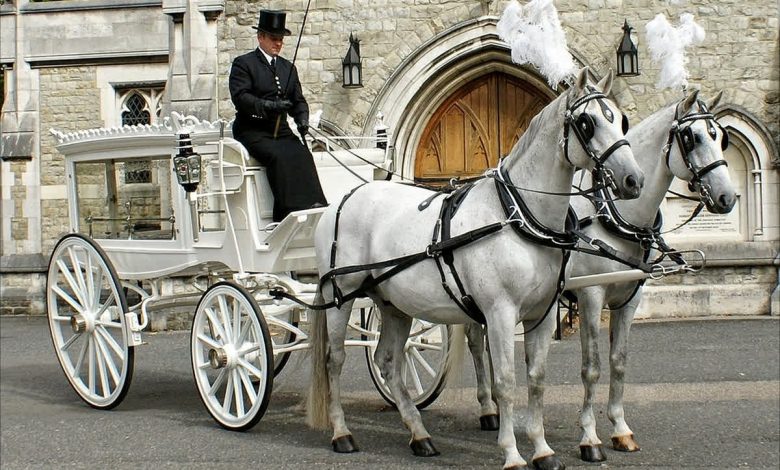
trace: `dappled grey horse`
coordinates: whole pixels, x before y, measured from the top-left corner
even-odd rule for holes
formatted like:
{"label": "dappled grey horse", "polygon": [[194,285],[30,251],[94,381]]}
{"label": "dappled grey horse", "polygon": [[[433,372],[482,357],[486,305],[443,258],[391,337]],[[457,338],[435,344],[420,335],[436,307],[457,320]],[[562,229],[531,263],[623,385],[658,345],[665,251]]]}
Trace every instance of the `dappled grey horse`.
{"label": "dappled grey horse", "polygon": [[[652,249],[669,250],[659,233],[661,222],[659,208],[675,177],[688,182],[691,190],[697,193],[702,204],[712,213],[728,213],[736,201],[735,190],[730,180],[723,153],[728,144],[728,137],[709,110],[716,106],[723,94],[718,94],[707,106],[700,100],[696,91],[679,101],[658,111],[631,128],[626,137],[645,176],[645,184],[639,199],[612,201],[608,196],[597,199],[579,196],[572,199],[572,205],[583,224],[582,230],[591,238],[602,240],[620,252],[626,258],[648,260]],[[602,307],[610,307],[610,390],[607,414],[613,426],[611,437],[614,449],[624,451],[640,450],[624,418],[623,391],[630,325],[640,301],[642,280],[580,288],[574,292],[578,301],[582,350],[582,378],[585,394],[580,418],[583,434],[580,445],[582,459],[588,461],[602,461],[606,459],[596,432],[594,410],[595,386],[600,376],[600,363],[597,343]],[[481,409],[481,425],[483,429],[495,429],[499,423],[496,405],[491,396],[489,372],[485,359],[484,334],[482,328],[469,326],[466,331],[477,375],[477,394]],[[608,273],[628,269],[625,265],[616,260],[576,251],[572,256],[571,277]],[[574,178],[580,190],[593,186],[591,175],[584,174],[584,181]]]}
{"label": "dappled grey horse", "polygon": [[[483,314],[495,368],[495,394],[502,417],[497,441],[504,452],[504,468],[521,468],[527,464],[518,451],[514,431],[513,404],[516,388],[514,356],[514,328],[521,321],[525,327],[529,410],[527,434],[534,447],[533,464],[544,469],[565,467],[545,441],[543,425],[543,386],[545,365],[555,319],[549,312],[555,308],[568,251],[576,242],[565,229],[572,179],[576,167],[605,172],[615,195],[635,199],[641,190],[643,176],[623,135],[621,113],[607,97],[613,80],[611,73],[596,86],[588,84],[586,68],[581,71],[572,86],[537,115],[510,154],[486,177],[448,197],[415,186],[378,181],[361,186],[338,204],[331,205],[322,216],[314,237],[321,277],[318,301],[334,302],[338,308],[312,313],[312,381],[308,409],[310,425],[333,428],[332,445],[338,453],[358,450],[347,426],[340,398],[340,375],[345,358],[344,342],[354,294],[367,294],[381,310],[382,322],[375,360],[394,397],[405,426],[411,431],[411,448],[416,455],[429,456],[438,454],[400,377],[403,352],[413,317],[436,323],[461,324],[472,321],[472,316]],[[451,214],[442,225],[444,211]],[[449,255],[446,267],[441,263]]]}

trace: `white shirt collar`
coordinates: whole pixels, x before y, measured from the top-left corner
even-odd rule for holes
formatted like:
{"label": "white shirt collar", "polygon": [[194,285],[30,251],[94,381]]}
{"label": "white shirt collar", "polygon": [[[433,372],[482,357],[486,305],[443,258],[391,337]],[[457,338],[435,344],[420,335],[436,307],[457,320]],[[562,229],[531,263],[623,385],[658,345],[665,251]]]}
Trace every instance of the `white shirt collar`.
{"label": "white shirt collar", "polygon": [[271,60],[274,58],[268,54],[260,48],[258,46],[257,50],[259,50],[265,57],[269,65],[270,63],[271,65]]}

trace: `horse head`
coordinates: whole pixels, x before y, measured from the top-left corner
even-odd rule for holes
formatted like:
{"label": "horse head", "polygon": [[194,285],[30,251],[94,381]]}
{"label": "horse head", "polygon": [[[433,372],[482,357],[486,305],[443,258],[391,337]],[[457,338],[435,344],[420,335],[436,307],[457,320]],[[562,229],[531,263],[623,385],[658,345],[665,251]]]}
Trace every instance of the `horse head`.
{"label": "horse head", "polygon": [[[629,144],[624,137],[628,129],[628,120],[613,101],[607,97],[611,89],[613,76],[612,71],[595,86],[588,83],[588,71],[587,67],[580,71],[574,85],[568,92],[565,116],[563,144],[565,160],[574,166],[588,169],[601,178],[610,186],[617,197],[625,199],[633,199],[639,196],[644,180],[644,175],[635,160]],[[575,136],[580,145],[570,143],[571,133]]]}
{"label": "horse head", "polygon": [[686,97],[677,105],[674,124],[671,128],[666,150],[666,160],[669,170],[678,178],[688,181],[691,192],[697,192],[709,211],[722,214],[730,212],[736,201],[736,191],[730,179],[726,161],[723,156],[723,151],[728,147],[728,135],[709,110],[718,104],[722,96],[722,91],[707,104],[698,98],[698,89]]}

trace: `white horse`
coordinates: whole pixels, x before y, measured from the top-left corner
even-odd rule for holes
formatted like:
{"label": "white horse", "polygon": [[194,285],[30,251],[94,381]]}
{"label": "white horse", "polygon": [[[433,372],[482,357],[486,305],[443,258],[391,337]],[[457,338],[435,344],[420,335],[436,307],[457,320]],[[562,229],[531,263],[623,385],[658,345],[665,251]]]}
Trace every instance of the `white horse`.
{"label": "white horse", "polygon": [[[647,258],[651,246],[657,247],[660,240],[656,226],[658,210],[675,176],[688,182],[711,213],[728,213],[737,199],[722,153],[728,144],[728,137],[709,111],[721,100],[721,92],[706,106],[698,98],[698,92],[693,92],[679,102],[658,111],[630,129],[626,137],[647,180],[638,199],[599,203],[599,209],[585,197],[573,197],[572,204],[578,216],[593,223],[582,230],[590,237],[604,241],[628,258],[640,259]],[[585,392],[580,421],[583,431],[580,447],[582,460],[594,462],[606,460],[600,441],[596,433],[593,406],[596,384],[600,376],[600,364],[597,344],[602,307],[610,307],[610,385],[608,416],[613,425],[611,437],[614,449],[628,452],[640,450],[632,432],[624,420],[623,391],[629,329],[641,297],[641,281],[587,287],[575,290],[580,318],[580,334],[582,346],[582,376]],[[477,388],[481,411],[480,423],[483,429],[496,429],[498,421],[496,406],[491,397],[490,382],[484,356],[484,334],[480,328],[469,327],[466,331],[477,374]],[[572,257],[572,277],[620,271],[628,268],[618,261],[576,251]],[[592,186],[590,174],[579,188]]]}
{"label": "white horse", "polygon": [[[475,304],[484,314],[495,370],[495,390],[501,417],[498,442],[504,452],[506,469],[527,466],[517,449],[512,419],[515,390],[514,327],[521,320],[526,330],[527,375],[530,416],[526,432],[534,446],[533,463],[540,468],[565,468],[544,439],[542,395],[545,364],[555,317],[547,314],[554,306],[565,261],[565,247],[575,243],[564,229],[574,168],[602,168],[609,174],[613,189],[621,197],[637,198],[644,179],[625,140],[618,108],[606,97],[612,85],[611,73],[595,87],[588,85],[586,69],[581,70],[573,86],[536,116],[519,142],[489,178],[480,179],[471,188],[451,220],[451,241],[473,237],[479,240],[454,250],[453,271],[437,263],[445,250],[437,243],[442,197],[420,187],[375,181],[361,187],[340,203],[331,205],[322,216],[314,237],[321,275],[319,301],[336,299],[340,308],[312,314],[312,381],[308,409],[310,425],[317,427],[333,426],[332,446],[337,453],[357,451],[340,402],[340,375],[345,358],[344,342],[351,309],[350,292],[364,291],[381,310],[382,322],[375,360],[394,397],[403,422],[411,432],[410,445],[415,455],[430,456],[438,454],[400,377],[403,350],[413,317],[436,323],[461,324],[473,321],[442,288],[442,276],[453,287],[455,271],[466,295],[454,297],[462,303]],[[401,270],[379,262],[396,260]],[[567,194],[564,197],[551,196],[540,192]],[[547,245],[527,239],[533,235]],[[348,268],[369,265],[370,270]]]}

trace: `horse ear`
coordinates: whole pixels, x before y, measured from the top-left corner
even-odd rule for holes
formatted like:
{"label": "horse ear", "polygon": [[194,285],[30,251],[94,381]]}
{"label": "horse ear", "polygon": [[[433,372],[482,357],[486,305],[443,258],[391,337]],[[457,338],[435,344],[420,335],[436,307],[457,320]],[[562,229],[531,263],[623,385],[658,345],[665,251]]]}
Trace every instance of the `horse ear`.
{"label": "horse ear", "polygon": [[723,90],[721,90],[715,97],[711,99],[711,101],[707,104],[709,110],[713,109],[718,105],[721,100],[723,96]]}
{"label": "horse ear", "polygon": [[587,84],[588,74],[589,68],[586,66],[581,69],[577,77],[575,84],[578,93],[585,89]]}
{"label": "horse ear", "polygon": [[681,111],[680,115],[683,116],[687,114],[695,103],[697,102],[699,90],[695,90],[687,96],[683,102],[681,107]]}
{"label": "horse ear", "polygon": [[609,95],[613,82],[613,72],[611,68],[608,74],[598,83],[598,87],[602,90],[603,95]]}

